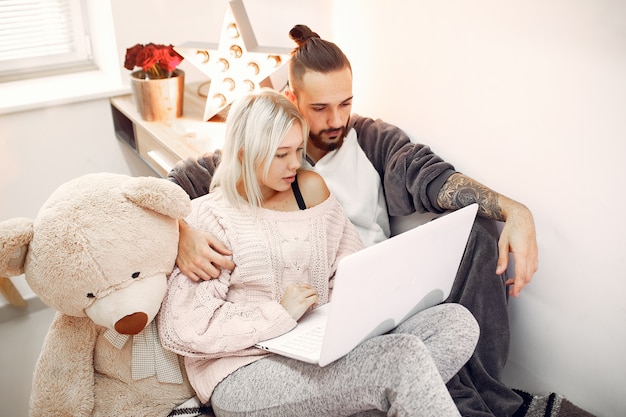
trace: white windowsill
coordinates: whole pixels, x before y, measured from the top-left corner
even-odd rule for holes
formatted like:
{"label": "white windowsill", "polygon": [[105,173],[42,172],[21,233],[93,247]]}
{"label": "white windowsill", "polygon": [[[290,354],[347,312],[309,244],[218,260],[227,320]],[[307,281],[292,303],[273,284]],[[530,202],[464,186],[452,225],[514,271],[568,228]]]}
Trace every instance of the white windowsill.
{"label": "white windowsill", "polygon": [[130,93],[130,87],[123,84],[118,76],[113,76],[102,71],[95,70],[86,72],[62,75],[31,80],[19,81],[0,84],[0,114],[5,114],[22,111],[108,97],[116,95]]}

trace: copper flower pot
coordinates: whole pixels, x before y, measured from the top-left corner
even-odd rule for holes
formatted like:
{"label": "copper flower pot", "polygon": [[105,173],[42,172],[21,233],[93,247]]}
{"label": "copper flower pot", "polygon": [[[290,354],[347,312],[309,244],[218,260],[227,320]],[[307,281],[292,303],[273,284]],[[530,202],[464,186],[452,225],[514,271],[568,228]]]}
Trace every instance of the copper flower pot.
{"label": "copper flower pot", "polygon": [[138,112],[145,121],[164,121],[176,118],[182,116],[183,111],[184,93],[184,71],[175,68],[170,78],[156,79],[149,79],[145,78],[145,73],[141,70],[131,73],[131,86]]}

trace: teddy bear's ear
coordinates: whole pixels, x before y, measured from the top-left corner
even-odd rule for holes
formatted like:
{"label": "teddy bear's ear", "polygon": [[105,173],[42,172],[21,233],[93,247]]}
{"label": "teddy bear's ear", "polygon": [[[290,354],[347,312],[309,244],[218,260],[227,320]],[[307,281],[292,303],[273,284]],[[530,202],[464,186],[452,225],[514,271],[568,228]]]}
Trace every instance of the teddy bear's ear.
{"label": "teddy bear's ear", "polygon": [[24,273],[24,268],[25,258],[31,241],[33,237],[33,220],[25,218],[16,218],[0,222],[0,276],[16,276]]}
{"label": "teddy bear's ear", "polygon": [[177,185],[167,180],[153,177],[132,177],[122,185],[122,194],[129,200],[138,206],[152,210],[164,215],[177,219],[182,219],[190,213],[191,209],[191,205],[189,197],[185,191]]}

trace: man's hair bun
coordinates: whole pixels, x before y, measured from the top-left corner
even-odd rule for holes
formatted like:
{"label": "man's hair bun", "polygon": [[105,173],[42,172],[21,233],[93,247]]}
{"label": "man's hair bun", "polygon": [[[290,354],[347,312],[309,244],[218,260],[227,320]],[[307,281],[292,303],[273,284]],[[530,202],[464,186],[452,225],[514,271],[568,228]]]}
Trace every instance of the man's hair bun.
{"label": "man's hair bun", "polygon": [[299,45],[305,42],[311,38],[321,38],[318,34],[312,31],[308,26],[299,24],[295,26],[290,30],[289,34],[290,38],[294,41]]}

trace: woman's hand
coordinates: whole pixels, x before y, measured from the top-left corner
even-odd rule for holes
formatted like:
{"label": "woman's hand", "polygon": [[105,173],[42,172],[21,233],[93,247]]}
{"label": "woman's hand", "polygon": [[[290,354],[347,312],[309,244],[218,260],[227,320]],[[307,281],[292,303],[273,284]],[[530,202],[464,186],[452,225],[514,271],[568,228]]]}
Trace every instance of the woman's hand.
{"label": "woman's hand", "polygon": [[290,284],[285,291],[280,303],[297,322],[311,306],[317,303],[318,299],[317,290],[308,284]]}

